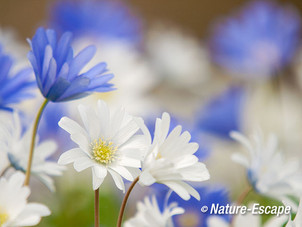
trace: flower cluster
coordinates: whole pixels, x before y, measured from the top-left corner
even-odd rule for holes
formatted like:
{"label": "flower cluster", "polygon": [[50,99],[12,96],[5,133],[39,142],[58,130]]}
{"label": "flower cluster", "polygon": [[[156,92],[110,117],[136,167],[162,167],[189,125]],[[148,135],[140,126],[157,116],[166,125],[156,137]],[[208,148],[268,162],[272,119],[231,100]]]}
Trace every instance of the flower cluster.
{"label": "flower cluster", "polygon": [[[26,46],[4,36],[5,30],[0,32],[0,227],[34,226],[74,226],[89,227],[93,226],[158,227],[240,227],[244,226],[261,227],[302,227],[302,175],[301,166],[302,106],[300,101],[302,84],[302,64],[298,54],[301,44],[300,35],[301,25],[299,13],[295,8],[270,1],[253,1],[246,4],[239,13],[217,23],[213,28],[209,42],[202,42],[198,38],[160,21],[157,26],[146,24],[146,34],[142,28],[142,22],[124,2],[104,0],[74,1],[65,0],[56,2],[50,9],[50,24],[54,29],[38,28]],[[285,214],[261,216],[250,213],[224,212],[226,207],[253,207],[257,202],[263,207],[290,206],[292,210]],[[92,218],[94,199],[94,221]]]}

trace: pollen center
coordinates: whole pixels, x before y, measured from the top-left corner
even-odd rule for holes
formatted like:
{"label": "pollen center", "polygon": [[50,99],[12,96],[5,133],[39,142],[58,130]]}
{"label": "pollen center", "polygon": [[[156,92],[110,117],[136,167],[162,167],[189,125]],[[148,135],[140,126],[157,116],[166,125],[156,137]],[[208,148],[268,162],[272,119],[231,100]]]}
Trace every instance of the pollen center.
{"label": "pollen center", "polygon": [[99,163],[104,164],[109,164],[113,161],[114,161],[116,150],[117,152],[117,146],[115,146],[114,147],[113,142],[104,140],[100,138],[98,140],[94,140],[92,143],[91,148],[92,146],[93,159]]}
{"label": "pollen center", "polygon": [[8,214],[6,213],[0,213],[0,227],[4,225],[2,224],[5,224],[9,218]]}

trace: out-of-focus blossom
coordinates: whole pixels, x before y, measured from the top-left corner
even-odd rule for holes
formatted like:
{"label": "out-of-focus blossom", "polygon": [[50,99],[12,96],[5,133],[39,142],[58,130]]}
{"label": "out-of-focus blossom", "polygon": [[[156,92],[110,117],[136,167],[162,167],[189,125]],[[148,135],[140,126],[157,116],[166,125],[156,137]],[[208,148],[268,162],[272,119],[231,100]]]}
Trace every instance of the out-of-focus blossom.
{"label": "out-of-focus blossom", "polygon": [[299,45],[300,39],[300,18],[298,12],[292,7],[287,6],[283,7],[272,1],[255,1],[250,3],[236,16],[227,19],[216,27],[210,40],[211,44],[212,57],[216,63],[239,77],[246,76],[250,78],[266,78],[272,76],[278,71],[290,63]]}
{"label": "out-of-focus blossom", "polygon": [[95,46],[88,46],[75,56],[73,56],[73,50],[70,44],[71,42],[71,33],[65,32],[58,41],[56,31],[49,29],[39,28],[31,41],[29,40],[32,50],[27,54],[34,70],[38,87],[45,98],[51,101],[56,102],[66,101],[81,98],[95,92],[107,92],[113,90],[112,86],[113,85],[107,82],[113,78],[113,74],[108,73],[106,63],[102,62],[96,65],[89,70],[83,73],[80,73],[84,67],[93,57],[96,51]]}
{"label": "out-of-focus blossom", "polygon": [[43,113],[39,126],[38,133],[41,142],[42,141],[51,139],[56,141],[58,145],[58,152],[60,153],[67,150],[72,148],[72,143],[69,139],[69,134],[58,126],[58,123],[62,117],[67,115],[71,113],[69,113],[68,105],[65,104],[67,103],[49,103]]}
{"label": "out-of-focus blossom", "polygon": [[[188,201],[181,200],[176,194],[172,193],[169,199],[169,202],[175,202],[181,207],[185,209],[185,213],[173,217],[175,227],[207,227],[207,219],[215,215],[210,214],[210,211],[212,204],[219,204],[219,206],[226,206],[229,202],[228,194],[224,188],[218,187],[220,188],[208,187],[199,187],[195,189],[198,191],[201,196],[201,200],[199,201],[192,199]],[[221,218],[227,221],[231,219],[229,215],[220,215]],[[201,212],[201,207],[206,206],[209,208],[207,212]]]}
{"label": "out-of-focus blossom", "polygon": [[132,43],[137,43],[141,41],[141,22],[139,18],[133,15],[127,5],[120,1],[101,0],[101,1],[94,0],[82,1],[76,1],[65,0],[63,1],[57,1],[51,11],[51,25],[59,31],[62,32],[70,31],[77,37],[86,36],[90,36],[101,39],[117,39]]}
{"label": "out-of-focus blossom", "polygon": [[198,159],[194,154],[198,149],[198,144],[189,142],[191,138],[190,133],[186,131],[181,134],[182,128],[180,125],[176,127],[169,133],[170,129],[170,115],[167,113],[163,113],[162,118],[158,118],[156,121],[153,142],[149,131],[144,124],[140,122],[141,127],[145,134],[145,138],[146,142],[149,146],[143,163],[142,170],[139,181],[140,185],[149,186],[155,183],[159,183],[164,184],[173,190],[181,197],[186,200],[190,199],[191,195],[199,200],[201,195],[190,185],[184,182],[185,181],[201,182],[209,179],[209,173],[205,165],[198,160]]}
{"label": "out-of-focus blossom", "polygon": [[240,131],[242,126],[243,110],[243,106],[245,98],[244,92],[242,88],[238,87],[231,87],[218,96],[210,100],[197,114],[196,127],[198,127],[198,130],[206,132],[223,137],[224,138],[229,138],[229,133],[232,131]]}
{"label": "out-of-focus blossom", "polygon": [[58,162],[63,165],[73,163],[75,170],[79,172],[83,170],[91,167],[93,179],[93,190],[98,189],[109,172],[118,188],[124,191],[125,187],[122,178],[123,177],[131,182],[139,173],[139,169],[143,158],[144,147],[143,142],[144,136],[137,134],[139,127],[134,118],[127,114],[121,109],[115,112],[110,112],[107,104],[99,99],[96,111],[91,108],[80,105],[78,109],[80,114],[83,126],[65,116],[60,120],[59,125],[72,136],[69,137],[80,147],[69,150],[62,154]]}
{"label": "out-of-focus blossom", "polygon": [[178,207],[177,203],[172,203],[165,207],[162,213],[155,197],[156,196],[152,196],[152,199],[146,197],[143,202],[138,202],[137,207],[137,214],[132,218],[125,222],[124,226],[127,227],[135,227],[139,226],[150,227],[173,227],[172,217],[176,215],[178,215],[184,213],[184,209],[180,207]]}
{"label": "out-of-focus blossom", "polygon": [[7,179],[3,177],[0,180],[0,227],[32,226],[37,225],[40,221],[42,217],[50,215],[50,210],[44,205],[36,203],[28,203],[27,200],[30,194],[30,190],[28,186],[23,186],[25,178],[24,174],[20,172],[16,172],[11,177]]}
{"label": "out-of-focus blossom", "polygon": [[2,47],[0,47],[0,109],[5,110],[12,110],[11,105],[18,103],[26,99],[33,97],[33,88],[35,88],[35,81],[32,80],[32,70],[29,68],[24,69],[16,73],[12,73],[13,59],[12,61],[11,57],[3,53]]}
{"label": "out-of-focus blossom", "polygon": [[[0,171],[10,166],[19,171],[26,172],[28,156],[29,156],[30,144],[32,134],[32,130],[28,130],[24,132],[20,118],[18,114],[15,111],[13,114],[13,121],[10,121],[10,119],[1,119],[0,138],[0,159],[5,160],[1,162],[4,166],[0,166]],[[65,168],[61,166],[59,166],[56,162],[48,161],[48,158],[55,152],[57,147],[55,142],[50,140],[37,144],[35,150],[35,155],[33,159],[32,170],[32,174],[38,178],[42,182],[52,191],[56,190],[55,189],[53,180],[50,176],[60,176]]]}
{"label": "out-of-focus blossom", "polygon": [[[261,219],[261,215],[256,215],[249,212],[245,213],[247,214],[234,216],[233,227],[241,227],[245,226],[258,227],[282,227],[286,221],[286,216],[284,215],[279,216],[275,216],[271,218],[263,224],[262,223]],[[208,227],[229,227],[230,225],[230,221],[227,221],[218,216],[210,216],[207,221]]]}
{"label": "out-of-focus blossom", "polygon": [[[86,98],[84,101],[94,103],[100,98],[105,100],[113,107],[127,106],[127,109],[129,113],[137,115],[143,115],[154,110],[156,106],[149,93],[156,84],[156,79],[151,68],[142,54],[134,47],[123,42],[113,41],[104,43],[98,41],[94,43],[99,50],[94,58],[86,67],[89,67],[101,61],[106,61],[114,73],[113,83],[117,89],[115,92],[95,94]],[[74,42],[74,46],[76,50],[81,49],[91,43],[89,39],[82,38],[84,39],[79,39]]]}
{"label": "out-of-focus blossom", "polygon": [[298,210],[294,219],[295,220],[291,220],[291,216],[289,216],[289,220],[285,227],[298,227],[302,226],[302,200],[300,197],[300,201],[299,205]]}
{"label": "out-of-focus blossom", "polygon": [[294,196],[299,196],[302,189],[302,177],[299,160],[290,160],[285,162],[283,154],[279,151],[277,137],[271,133],[266,140],[260,130],[252,135],[250,139],[247,138],[241,134],[236,132],[231,132],[231,137],[243,145],[247,149],[247,154],[237,153],[233,154],[232,159],[243,166],[247,169],[247,176],[250,183],[258,193],[281,200],[289,201],[288,200],[287,196],[291,195]]}
{"label": "out-of-focus blossom", "polygon": [[206,52],[199,41],[178,30],[165,27],[155,27],[155,29],[151,32],[147,41],[147,52],[150,61],[155,72],[154,74],[159,77],[159,79],[168,81],[170,84],[182,87],[190,87],[192,90],[192,86],[196,87],[209,78],[210,72],[210,68],[209,59]]}

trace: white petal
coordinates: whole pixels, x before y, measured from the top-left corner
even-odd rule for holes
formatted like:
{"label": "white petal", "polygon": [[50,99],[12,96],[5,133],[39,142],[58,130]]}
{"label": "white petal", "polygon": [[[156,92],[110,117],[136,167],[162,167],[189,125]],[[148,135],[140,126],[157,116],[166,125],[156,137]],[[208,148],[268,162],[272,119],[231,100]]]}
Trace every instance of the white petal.
{"label": "white petal", "polygon": [[63,165],[65,165],[73,162],[80,158],[88,157],[87,156],[82,150],[78,148],[74,148],[74,149],[69,150],[63,153],[60,157],[58,161],[58,164]]}
{"label": "white petal", "polygon": [[94,161],[87,157],[83,157],[78,159],[74,162],[74,166],[75,170],[79,172],[84,170],[90,167],[97,165]]}
{"label": "white petal", "polygon": [[125,188],[124,183],[120,175],[118,174],[114,171],[109,169],[110,170],[108,170],[112,177],[117,187],[124,192],[125,192]]}
{"label": "white petal", "polygon": [[143,171],[140,176],[139,179],[140,184],[144,185],[145,186],[149,186],[156,182],[156,179],[147,171]]}
{"label": "white petal", "polygon": [[92,168],[92,172],[93,184],[93,190],[97,190],[103,182],[104,180],[104,178],[101,178],[97,177],[96,172],[95,174],[94,168]]}

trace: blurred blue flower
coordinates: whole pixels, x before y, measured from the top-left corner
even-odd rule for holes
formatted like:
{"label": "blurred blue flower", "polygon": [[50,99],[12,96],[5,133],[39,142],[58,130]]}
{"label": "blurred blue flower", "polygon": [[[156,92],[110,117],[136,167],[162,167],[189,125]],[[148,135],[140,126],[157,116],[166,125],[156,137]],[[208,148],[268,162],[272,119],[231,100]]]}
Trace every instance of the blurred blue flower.
{"label": "blurred blue flower", "polygon": [[67,150],[71,149],[73,146],[73,144],[68,133],[64,130],[58,126],[58,122],[60,121],[62,117],[70,115],[67,107],[65,103],[49,103],[46,108],[42,116],[39,126],[38,133],[40,140],[41,141],[52,140],[56,141],[58,145],[58,149],[57,150],[56,155],[58,155]]}
{"label": "blurred blue flower", "polygon": [[[194,187],[199,193],[202,199],[199,201],[194,198],[189,199],[191,200],[186,201],[181,198],[175,193],[172,193],[170,196],[171,191],[165,187],[163,187],[159,184],[154,184],[148,193],[155,194],[158,199],[160,209],[163,210],[164,206],[171,203],[176,202],[180,208],[181,207],[185,209],[185,213],[177,216],[173,217],[173,222],[175,227],[207,227],[207,218],[211,216],[210,211],[212,204],[219,204],[219,207],[224,206],[231,203],[230,201],[227,189],[221,186],[202,186]],[[230,215],[218,215],[227,221],[230,221]],[[206,205],[209,209],[205,212],[201,212],[201,208]]]}
{"label": "blurred blue flower", "polygon": [[0,109],[12,111],[11,104],[15,104],[20,102],[26,99],[33,97],[32,89],[35,88],[36,84],[34,80],[32,80],[32,70],[29,68],[24,69],[12,75],[11,69],[13,64],[13,61],[11,57],[3,53],[2,47],[0,45]]}
{"label": "blurred blue flower", "polygon": [[113,90],[112,86],[113,85],[107,82],[113,78],[113,74],[107,74],[106,63],[102,62],[93,67],[85,73],[80,74],[80,72],[93,57],[95,53],[96,49],[94,46],[89,46],[82,50],[79,54],[74,57],[72,47],[70,46],[71,40],[71,33],[65,32],[59,40],[57,40],[57,35],[54,30],[39,28],[31,41],[28,40],[32,49],[28,54],[28,58],[30,61],[34,70],[38,87],[45,98],[54,102],[66,101],[80,98],[88,95],[93,92],[107,92]]}
{"label": "blurred blue flower", "polygon": [[[209,149],[207,146],[206,141],[204,141],[201,137],[200,139],[201,136],[198,130],[194,130],[187,122],[180,120],[171,115],[171,119],[169,133],[173,130],[176,126],[181,125],[183,129],[183,131],[189,131],[191,135],[191,142],[194,142],[199,144],[199,148],[194,155],[195,155],[201,160],[203,160],[207,158],[209,154]],[[153,139],[155,128],[155,122],[156,118],[154,117],[149,117],[145,122],[145,123],[151,134],[151,135]]]}
{"label": "blurred blue flower", "polygon": [[70,31],[77,37],[90,35],[95,37],[120,39],[128,42],[135,43],[139,42],[141,39],[141,21],[131,13],[129,8],[121,1],[102,0],[98,1],[94,0],[82,1],[75,1],[66,0],[62,1],[57,1],[51,11],[51,20],[50,24],[60,32]]}
{"label": "blurred blue flower", "polygon": [[246,75],[252,76],[256,78],[273,76],[278,71],[290,63],[300,43],[300,18],[298,13],[294,8],[288,7],[281,7],[272,1],[255,1],[250,3],[242,10],[238,16],[227,19],[216,26],[210,40],[210,44],[213,60],[219,65],[240,76],[244,73]]}
{"label": "blurred blue flower", "polygon": [[242,118],[243,112],[243,107],[245,99],[245,93],[242,87],[231,87],[225,91],[221,94],[209,101],[197,114],[195,123],[197,130],[213,134],[219,136],[223,138],[230,139],[229,135],[230,131],[241,131]]}

